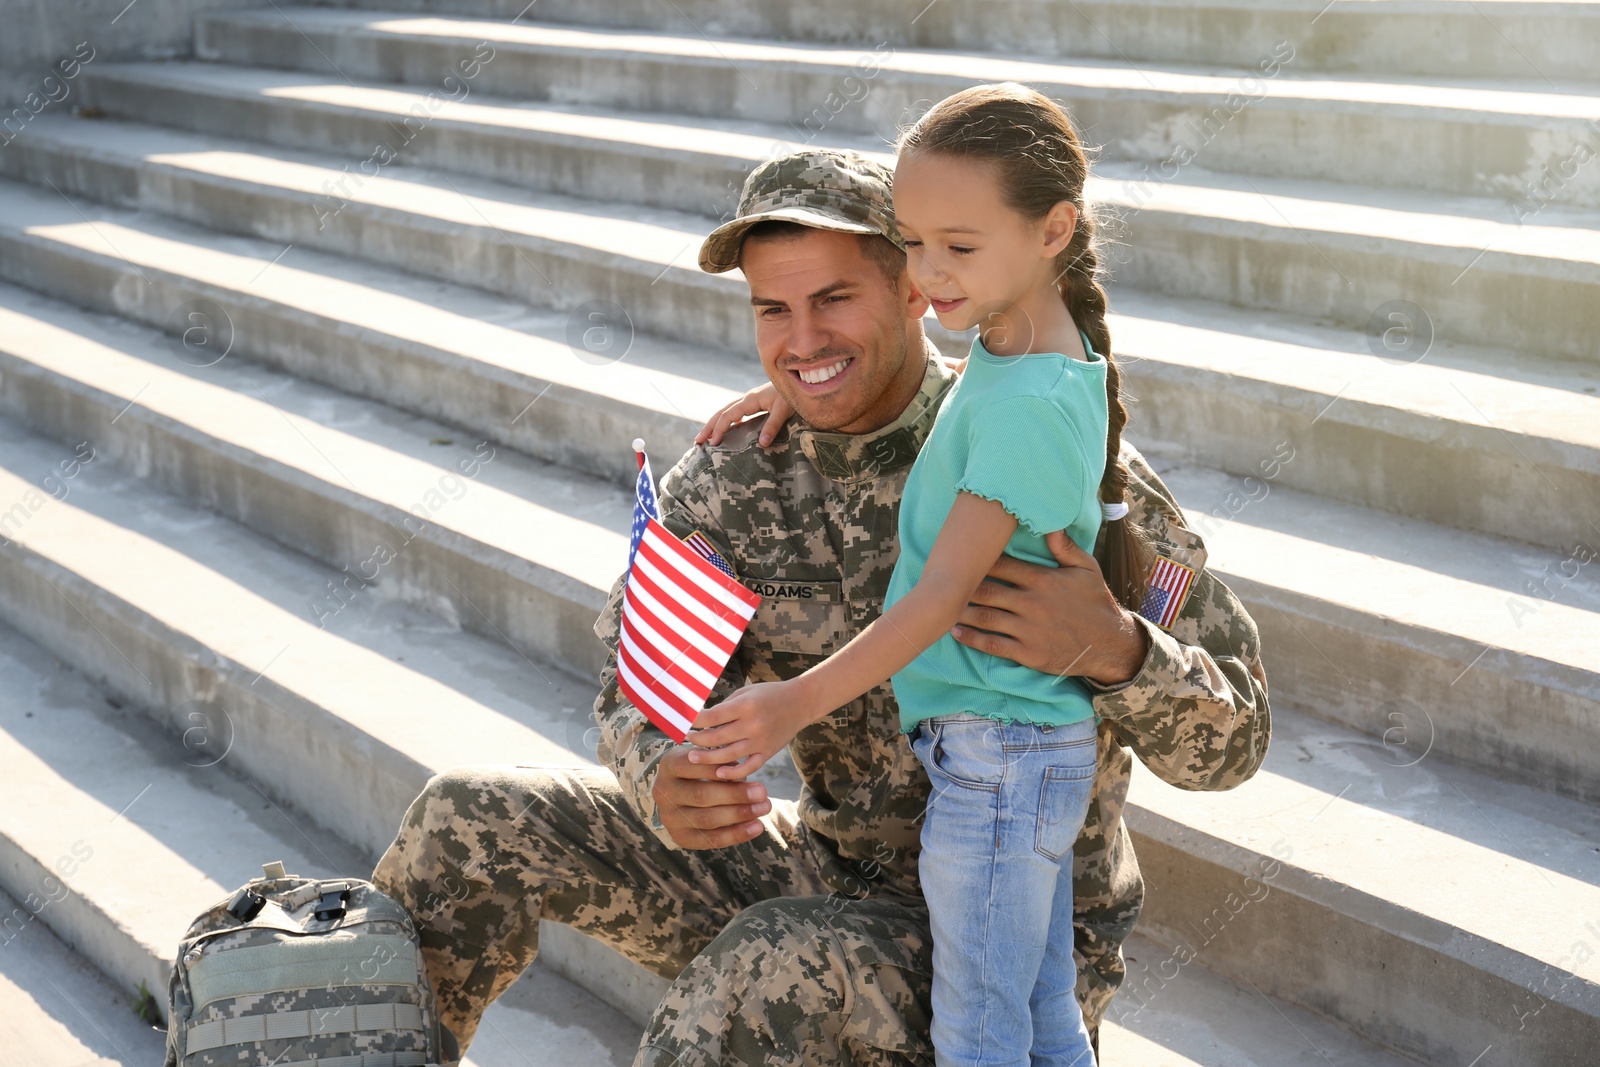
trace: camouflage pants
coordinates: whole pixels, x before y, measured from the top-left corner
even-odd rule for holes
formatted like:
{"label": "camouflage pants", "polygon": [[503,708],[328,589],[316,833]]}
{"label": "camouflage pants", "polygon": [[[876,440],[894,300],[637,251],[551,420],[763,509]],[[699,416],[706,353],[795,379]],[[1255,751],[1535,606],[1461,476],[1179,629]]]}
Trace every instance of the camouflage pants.
{"label": "camouflage pants", "polygon": [[676,851],[665,848],[634,814],[608,770],[486,766],[457,769],[434,777],[411,807],[371,879],[415,916],[443,1020],[466,1051],[485,1008],[514,982],[538,954],[540,919],[558,921],[598,938],[673,983],[646,1028],[634,1067],[706,1067],[710,1065],[825,1064],[835,1067],[933,1064],[929,1039],[931,958],[927,911],[918,901],[842,897],[825,885],[793,802],[775,800],[758,839],[719,850]]}

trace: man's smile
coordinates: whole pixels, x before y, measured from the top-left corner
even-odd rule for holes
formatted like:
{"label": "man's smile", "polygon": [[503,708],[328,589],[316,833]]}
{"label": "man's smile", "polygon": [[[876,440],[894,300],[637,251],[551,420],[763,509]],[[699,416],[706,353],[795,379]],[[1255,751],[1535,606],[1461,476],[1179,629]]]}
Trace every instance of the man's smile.
{"label": "man's smile", "polygon": [[791,368],[788,373],[799,383],[804,391],[813,395],[829,392],[838,387],[841,383],[837,381],[855,362],[854,356],[831,363],[798,368]]}

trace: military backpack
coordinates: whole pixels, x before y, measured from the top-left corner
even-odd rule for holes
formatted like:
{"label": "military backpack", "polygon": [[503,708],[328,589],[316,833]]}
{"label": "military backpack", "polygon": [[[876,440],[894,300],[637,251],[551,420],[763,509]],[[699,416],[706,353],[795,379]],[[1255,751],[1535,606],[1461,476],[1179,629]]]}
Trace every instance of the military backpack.
{"label": "military backpack", "polygon": [[424,1067],[456,1060],[453,1038],[440,1024],[413,920],[398,903],[368,882],[355,879],[320,880],[286,875],[282,863],[268,863],[263,874],[196,917],[181,943],[170,975],[166,1067]]}

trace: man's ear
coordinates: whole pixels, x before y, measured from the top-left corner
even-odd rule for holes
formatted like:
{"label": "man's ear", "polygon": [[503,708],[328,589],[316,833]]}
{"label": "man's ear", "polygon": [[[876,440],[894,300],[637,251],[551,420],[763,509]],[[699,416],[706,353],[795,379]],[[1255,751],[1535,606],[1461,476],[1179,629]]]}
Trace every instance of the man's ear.
{"label": "man's ear", "polygon": [[906,313],[909,320],[919,323],[931,306],[931,302],[929,298],[920,292],[911,279],[909,271],[904,271],[901,276],[901,292],[906,296]]}

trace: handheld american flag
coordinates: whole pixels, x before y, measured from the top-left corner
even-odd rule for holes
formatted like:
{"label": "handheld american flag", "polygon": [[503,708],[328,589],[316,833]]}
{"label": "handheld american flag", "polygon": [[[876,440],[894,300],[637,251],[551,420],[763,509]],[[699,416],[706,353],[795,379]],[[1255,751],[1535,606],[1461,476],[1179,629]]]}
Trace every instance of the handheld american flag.
{"label": "handheld american flag", "polygon": [[639,470],[618,650],[618,680],[621,693],[667,734],[682,743],[739,641],[761,598],[720,567],[703,552],[710,544],[690,546],[672,534],[660,521],[654,486],[642,441],[634,441]]}

